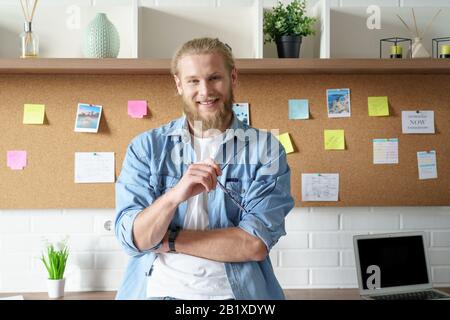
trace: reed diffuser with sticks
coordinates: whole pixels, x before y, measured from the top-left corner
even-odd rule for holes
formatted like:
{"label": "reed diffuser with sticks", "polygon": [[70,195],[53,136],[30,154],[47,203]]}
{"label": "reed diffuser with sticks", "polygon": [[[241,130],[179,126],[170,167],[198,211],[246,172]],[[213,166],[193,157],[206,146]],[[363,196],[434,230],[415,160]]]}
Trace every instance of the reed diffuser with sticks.
{"label": "reed diffuser with sticks", "polygon": [[39,0],[19,0],[21,4],[22,9],[25,20],[24,27],[24,32],[20,33],[21,47],[21,58],[34,58],[38,57],[39,53],[39,39],[37,35],[33,32],[32,25],[33,20],[37,4]]}
{"label": "reed diffuser with sticks", "polygon": [[414,9],[411,9],[414,23],[414,32],[406,23],[397,13],[397,16],[410,34],[414,37],[414,41],[412,45],[412,58],[429,58],[431,57],[429,53],[422,44],[422,40],[424,36],[429,30],[435,20],[442,10],[441,9],[436,13],[423,32],[420,32],[417,23],[415,14]]}

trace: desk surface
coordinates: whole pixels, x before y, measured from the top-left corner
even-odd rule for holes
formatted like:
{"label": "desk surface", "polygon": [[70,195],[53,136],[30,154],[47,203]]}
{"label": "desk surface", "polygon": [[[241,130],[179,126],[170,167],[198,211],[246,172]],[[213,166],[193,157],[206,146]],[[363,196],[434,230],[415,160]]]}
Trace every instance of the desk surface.
{"label": "desk surface", "polygon": [[[288,300],[360,300],[359,291],[358,289],[288,289],[284,291]],[[92,292],[66,292],[64,297],[60,299],[54,299],[57,300],[112,300],[115,296],[115,291],[94,291]],[[50,300],[46,292],[41,292],[39,293],[0,293],[0,297],[6,297],[10,296],[23,295],[25,300]],[[450,288],[436,288],[442,291],[450,293]]]}

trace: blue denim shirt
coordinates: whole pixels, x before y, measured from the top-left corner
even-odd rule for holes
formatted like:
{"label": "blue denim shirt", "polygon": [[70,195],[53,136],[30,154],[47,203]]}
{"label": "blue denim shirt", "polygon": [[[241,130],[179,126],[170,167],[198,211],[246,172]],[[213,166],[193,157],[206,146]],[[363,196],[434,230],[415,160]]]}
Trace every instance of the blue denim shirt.
{"label": "blue denim shirt", "polygon": [[[290,172],[284,149],[272,134],[249,127],[233,116],[233,121],[226,134],[215,160],[222,169],[222,175],[217,178],[231,193],[234,199],[240,202],[247,212],[240,210],[219,187],[208,193],[209,229],[233,227],[238,227],[263,241],[269,251],[286,232],[284,218],[295,205],[290,193]],[[195,153],[191,144],[185,115],[163,126],[143,133],[134,138],[128,146],[121,173],[116,184],[116,207],[115,234],[126,253],[131,256],[116,299],[146,299],[147,277],[157,255],[150,250],[140,251],[134,244],[132,230],[134,220],[139,212],[151,205],[158,197],[177,184],[190,163],[195,162]],[[269,255],[262,261],[224,263],[226,271],[235,299],[285,299],[284,294],[274,274]],[[188,202],[184,201],[177,209],[171,222],[171,227],[182,227]]]}

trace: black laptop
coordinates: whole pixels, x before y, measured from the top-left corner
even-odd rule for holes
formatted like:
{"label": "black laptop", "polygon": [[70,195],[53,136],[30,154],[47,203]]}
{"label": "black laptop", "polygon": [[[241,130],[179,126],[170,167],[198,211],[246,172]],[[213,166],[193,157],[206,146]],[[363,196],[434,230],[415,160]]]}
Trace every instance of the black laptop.
{"label": "black laptop", "polygon": [[413,300],[450,299],[450,295],[441,291],[434,289],[431,281],[430,270],[428,259],[424,232],[402,232],[400,233],[363,235],[358,235],[353,237],[356,264],[360,294],[364,299],[385,300]]}

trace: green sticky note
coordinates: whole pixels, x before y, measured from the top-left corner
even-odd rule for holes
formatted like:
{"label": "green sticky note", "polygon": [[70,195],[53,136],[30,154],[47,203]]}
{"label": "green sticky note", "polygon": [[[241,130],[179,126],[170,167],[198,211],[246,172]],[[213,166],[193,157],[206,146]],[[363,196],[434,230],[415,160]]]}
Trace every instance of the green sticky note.
{"label": "green sticky note", "polygon": [[23,124],[43,124],[44,122],[45,110],[45,105],[35,104],[25,104],[24,107],[24,111]]}
{"label": "green sticky note", "polygon": [[282,134],[277,136],[278,139],[283,146],[287,154],[294,152],[294,149],[290,138],[289,133],[284,133]]}
{"label": "green sticky note", "polygon": [[325,150],[345,150],[345,141],[344,130],[325,130],[324,132],[324,136]]}
{"label": "green sticky note", "polygon": [[389,116],[388,97],[384,96],[382,97],[368,97],[368,106],[369,116]]}

